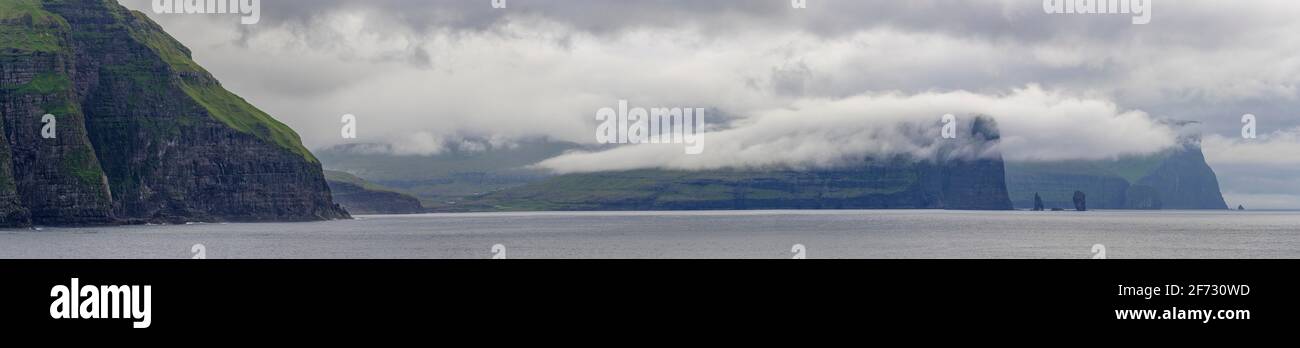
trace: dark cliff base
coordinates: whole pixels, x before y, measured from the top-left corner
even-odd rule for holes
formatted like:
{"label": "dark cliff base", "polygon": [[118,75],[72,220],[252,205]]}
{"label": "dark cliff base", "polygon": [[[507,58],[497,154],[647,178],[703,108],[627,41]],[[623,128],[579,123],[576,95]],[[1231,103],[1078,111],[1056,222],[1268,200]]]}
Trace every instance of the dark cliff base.
{"label": "dark cliff base", "polygon": [[[0,88],[0,111],[3,115],[3,140],[0,147],[0,226],[113,224],[147,222],[170,223],[189,221],[299,221],[347,218],[348,213],[332,201],[318,161],[301,145],[297,133],[223,88],[218,81],[191,59],[189,51],[141,13],[129,11],[112,1],[80,0],[39,2],[34,0],[0,0]],[[45,113],[55,116],[57,137],[42,137]]]}

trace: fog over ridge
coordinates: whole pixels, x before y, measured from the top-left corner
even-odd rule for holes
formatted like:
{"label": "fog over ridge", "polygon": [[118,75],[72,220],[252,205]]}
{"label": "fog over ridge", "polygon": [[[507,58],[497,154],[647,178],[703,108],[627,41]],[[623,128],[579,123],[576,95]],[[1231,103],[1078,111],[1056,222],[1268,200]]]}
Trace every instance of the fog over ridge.
{"label": "fog over ridge", "polygon": [[[719,112],[704,155],[716,164],[681,156],[680,148],[630,147],[595,153],[573,153],[540,164],[561,172],[638,167],[705,168],[724,164],[747,165],[773,161],[794,166],[819,165],[878,151],[912,152],[914,144],[873,128],[890,119],[936,127],[941,114],[987,114],[997,118],[1002,129],[1001,151],[1012,160],[1095,159],[1159,151],[1176,143],[1178,132],[1154,120],[1176,119],[1201,122],[1209,163],[1220,172],[1225,192],[1264,192],[1291,197],[1291,205],[1300,208],[1300,188],[1280,181],[1239,179],[1300,173],[1259,152],[1292,145],[1274,138],[1263,143],[1235,143],[1242,113],[1259,115],[1261,135],[1300,128],[1300,61],[1293,52],[1300,51],[1300,1],[1272,0],[1227,3],[1207,0],[1155,2],[1151,24],[1135,25],[1124,15],[1066,16],[1044,14],[1040,1],[992,0],[951,1],[811,0],[807,10],[792,10],[787,1],[692,1],[510,0],[508,9],[492,9],[488,1],[374,0],[265,1],[259,25],[240,25],[236,16],[152,14],[147,0],[121,0],[123,4],[146,13],[194,51],[195,58],[234,91],[297,130],[310,148],[357,142],[385,144],[390,154],[436,155],[466,137],[499,139],[502,143],[535,138],[590,144],[593,140],[595,111],[623,100],[644,107],[704,107]],[[338,116],[347,113],[359,116],[360,139],[338,137]],[[780,122],[789,109],[828,125],[803,125]],[[792,132],[776,137],[770,133],[781,128]],[[771,150],[771,159],[751,154]]]}

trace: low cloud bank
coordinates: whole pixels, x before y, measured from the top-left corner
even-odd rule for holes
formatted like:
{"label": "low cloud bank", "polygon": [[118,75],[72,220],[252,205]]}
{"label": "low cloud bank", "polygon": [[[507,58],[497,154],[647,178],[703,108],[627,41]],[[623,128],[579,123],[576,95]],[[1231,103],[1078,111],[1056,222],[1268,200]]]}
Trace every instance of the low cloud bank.
{"label": "low cloud bank", "polygon": [[[1140,111],[1123,110],[1107,100],[1070,97],[1032,85],[1006,94],[979,94],[965,91],[924,93],[909,95],[898,93],[867,94],[841,99],[802,99],[785,108],[765,110],[730,124],[728,129],[704,133],[706,149],[701,155],[684,155],[679,147],[659,144],[630,145],[604,151],[571,153],[543,161],[537,166],[561,173],[608,171],[655,168],[690,170],[778,167],[801,168],[837,166],[867,157],[910,155],[927,158],[948,143],[941,136],[943,114],[954,114],[968,119],[973,115],[990,115],[999,123],[1002,136],[1000,147],[1004,157],[1011,160],[1100,159],[1159,151],[1177,144],[1177,131]],[[969,138],[969,129],[959,129],[959,142]]]}

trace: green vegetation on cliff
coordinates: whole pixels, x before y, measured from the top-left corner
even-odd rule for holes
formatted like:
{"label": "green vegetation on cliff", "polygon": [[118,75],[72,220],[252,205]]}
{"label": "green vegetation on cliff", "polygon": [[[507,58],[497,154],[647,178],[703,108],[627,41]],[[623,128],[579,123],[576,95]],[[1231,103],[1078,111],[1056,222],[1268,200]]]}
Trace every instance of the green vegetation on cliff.
{"label": "green vegetation on cliff", "polygon": [[317,159],[302,144],[299,136],[292,129],[253,106],[243,99],[215,84],[200,84],[196,85],[186,82],[181,86],[185,93],[204,106],[211,115],[229,126],[239,131],[255,135],[260,138],[270,141],[301,156],[310,162],[318,163]]}
{"label": "green vegetation on cliff", "polygon": [[[190,51],[142,13],[131,11],[129,19],[121,18],[131,38],[147,47],[153,52],[175,73],[181,76],[180,86],[185,93],[203,106],[212,117],[239,131],[257,136],[301,156],[310,162],[318,163],[317,159],[302,145],[299,135],[289,127],[249,103],[244,99],[226,90],[204,69],[192,59]],[[145,70],[143,76],[135,75],[137,79],[148,84],[171,83],[176,80],[159,81]]]}
{"label": "green vegetation on cliff", "polygon": [[39,52],[56,52],[62,50],[59,33],[67,29],[68,25],[64,19],[45,10],[38,0],[0,0],[0,45],[0,49],[10,49]]}
{"label": "green vegetation on cliff", "polygon": [[5,86],[4,88],[13,93],[18,94],[34,94],[43,95],[52,94],[65,91],[69,88],[70,82],[67,76],[63,73],[51,72],[46,72],[39,75],[31,81],[25,84],[16,86]]}
{"label": "green vegetation on cliff", "polygon": [[88,148],[80,148],[67,154],[63,158],[63,162],[64,170],[79,179],[84,184],[91,185],[96,184],[101,182],[103,178],[103,173],[95,159],[92,151]]}
{"label": "green vegetation on cliff", "polygon": [[[5,111],[0,120],[0,226],[111,224],[125,222],[250,221],[299,221],[346,218],[349,214],[333,202],[318,160],[303,147],[296,132],[227,90],[191,58],[190,51],[139,12],[130,11],[113,0],[0,0],[0,110]],[[46,138],[41,132],[50,125],[41,116],[48,113],[57,117],[57,138]]]}
{"label": "green vegetation on cliff", "polygon": [[178,41],[164,31],[143,13],[132,11],[131,14],[133,21],[127,22],[134,24],[127,27],[132,38],[148,47],[177,72],[181,73],[200,72],[206,74],[205,70],[195,62],[192,59],[189,49],[185,47]]}

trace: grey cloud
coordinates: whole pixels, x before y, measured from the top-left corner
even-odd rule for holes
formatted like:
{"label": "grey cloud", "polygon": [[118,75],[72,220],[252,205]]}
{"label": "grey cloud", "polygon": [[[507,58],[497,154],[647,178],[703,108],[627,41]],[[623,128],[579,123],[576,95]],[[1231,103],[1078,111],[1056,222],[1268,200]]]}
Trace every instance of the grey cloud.
{"label": "grey cloud", "polygon": [[840,100],[807,100],[795,103],[794,107],[760,111],[748,122],[732,129],[703,133],[705,153],[692,156],[682,155],[680,146],[657,144],[632,145],[604,151],[569,154],[542,162],[539,166],[562,173],[656,168],[691,169],[744,168],[783,166],[802,168],[837,166],[847,160],[903,154],[929,159],[945,141],[939,141],[941,115],[951,109],[966,114],[990,115],[996,119],[1002,131],[1001,153],[1013,160],[1103,159],[1158,150],[1176,145],[1176,131],[1141,112],[1121,110],[1106,101],[1075,99],[1030,86],[1005,95],[983,95],[966,92],[864,95]]}
{"label": "grey cloud", "polygon": [[[336,145],[338,114],[355,113],[362,119],[365,141],[402,145],[414,152],[433,151],[460,133],[505,137],[546,136],[565,141],[591,142],[591,112],[625,98],[644,106],[706,106],[729,117],[718,124],[737,130],[767,112],[813,101],[829,102],[894,93],[905,96],[968,95],[999,99],[1028,87],[1116,107],[1099,115],[1121,117],[1130,109],[1149,119],[1200,120],[1208,133],[1229,136],[1238,132],[1241,113],[1259,115],[1261,133],[1300,126],[1300,60],[1293,58],[1300,49],[1300,2],[1285,0],[1235,1],[1156,1],[1151,24],[1134,26],[1127,15],[1046,15],[1037,0],[809,0],[808,10],[792,10],[786,0],[703,1],[699,0],[508,0],[509,9],[492,10],[489,0],[263,0],[262,23],[245,27],[229,17],[149,14],[195,52],[195,58],[233,90],[297,129],[311,147]],[[1087,156],[1041,143],[1057,137],[1084,137],[1074,117],[1057,117],[1048,122],[1003,122],[1008,149],[1039,149],[1038,157]],[[1226,191],[1247,192],[1245,178],[1286,171],[1291,167],[1233,166],[1222,175]],[[128,6],[148,12],[148,0],[122,0]],[[1149,144],[1116,144],[1158,148],[1160,141]],[[932,110],[962,114],[980,110]],[[1103,144],[1092,151],[1115,153]]]}
{"label": "grey cloud", "polygon": [[791,62],[784,66],[772,68],[771,78],[773,91],[778,95],[793,96],[800,96],[804,94],[805,90],[805,86],[813,76],[810,68],[803,61]]}

